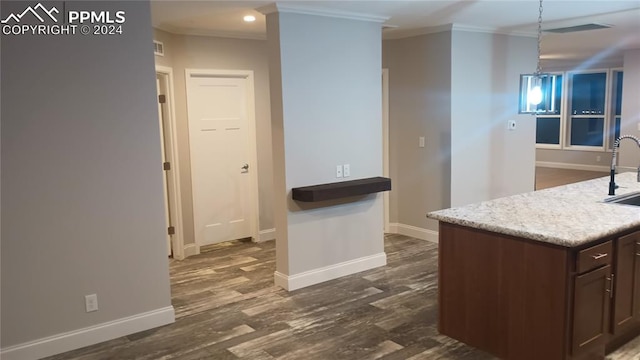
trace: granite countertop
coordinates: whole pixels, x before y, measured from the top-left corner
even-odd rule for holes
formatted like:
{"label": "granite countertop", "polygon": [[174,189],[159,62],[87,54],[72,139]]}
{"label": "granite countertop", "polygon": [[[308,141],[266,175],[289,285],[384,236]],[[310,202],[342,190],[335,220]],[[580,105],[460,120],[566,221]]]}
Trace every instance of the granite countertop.
{"label": "granite countertop", "polygon": [[[636,206],[604,203],[603,200],[612,197],[607,195],[608,191],[609,176],[601,178],[507,197],[474,204],[431,212],[426,216],[440,221],[534,240],[569,247],[574,247],[640,226],[640,206]],[[635,172],[617,174],[615,180],[619,188],[615,190],[617,196],[640,191]]]}

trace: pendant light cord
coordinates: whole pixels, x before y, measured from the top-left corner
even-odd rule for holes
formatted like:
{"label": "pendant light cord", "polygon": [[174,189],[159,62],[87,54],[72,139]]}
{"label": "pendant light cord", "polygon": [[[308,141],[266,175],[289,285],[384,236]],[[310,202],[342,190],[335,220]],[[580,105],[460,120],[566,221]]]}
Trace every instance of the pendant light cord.
{"label": "pendant light cord", "polygon": [[541,46],[542,24],[543,2],[543,0],[539,0],[539,15],[538,20],[537,43],[537,56],[538,54],[537,61],[536,76],[538,76],[542,73],[541,58]]}

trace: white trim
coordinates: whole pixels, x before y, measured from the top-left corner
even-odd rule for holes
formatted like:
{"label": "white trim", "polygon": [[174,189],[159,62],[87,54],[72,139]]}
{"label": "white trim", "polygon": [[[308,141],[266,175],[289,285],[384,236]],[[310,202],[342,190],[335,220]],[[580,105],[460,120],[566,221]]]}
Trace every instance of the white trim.
{"label": "white trim", "polygon": [[163,130],[168,132],[169,143],[164,145],[168,147],[172,169],[168,174],[170,178],[170,197],[169,208],[172,224],[176,228],[176,232],[172,237],[172,250],[174,258],[180,260],[185,259],[184,244],[184,228],[182,212],[182,198],[180,182],[180,169],[178,147],[177,122],[174,89],[173,68],[156,65],[155,69],[157,74],[161,74],[166,76],[167,103],[169,119],[169,127]]}
{"label": "white trim", "polygon": [[423,27],[419,28],[405,30],[401,28],[395,31],[393,29],[383,34],[383,39],[398,39],[430,34],[451,31],[462,31],[480,33],[498,34],[525,37],[536,37],[537,33],[530,31],[518,31],[516,30],[512,31],[490,27],[484,27],[462,24],[443,24],[445,25]]}
{"label": "white trim", "polygon": [[275,240],[276,238],[276,231],[275,227],[270,229],[262,230],[259,231],[259,235],[258,242],[262,242],[266,241]]}
{"label": "white trim", "polygon": [[217,37],[226,38],[243,39],[256,40],[266,40],[267,38],[265,33],[252,33],[228,31],[211,30],[201,29],[186,27],[177,27],[166,24],[161,25],[155,28],[174,34],[182,35],[201,36]]}
{"label": "white trim", "polygon": [[309,15],[322,16],[328,17],[371,22],[382,23],[389,19],[389,17],[376,15],[352,12],[325,8],[317,8],[309,6],[289,3],[288,4],[278,3],[271,3],[271,4],[255,9],[259,12],[265,15],[273,13],[288,13]]}
{"label": "white trim", "polygon": [[393,233],[407,236],[435,243],[438,243],[439,232],[431,230],[417,227],[409,225],[397,223],[391,223],[390,226],[390,233]]}
{"label": "white trim", "polygon": [[190,243],[192,244],[186,244],[184,247],[184,256],[187,257],[188,257],[201,254],[200,253],[200,246],[194,243]]}
{"label": "white trim", "polygon": [[387,265],[386,253],[382,252],[377,254],[356,259],[324,267],[292,275],[287,275],[276,271],[274,274],[275,285],[282,287],[286,290],[291,291],[345,276],[374,268]]}
{"label": "white trim", "polygon": [[202,75],[216,77],[235,77],[247,79],[247,113],[248,117],[247,126],[247,143],[249,158],[249,168],[254,170],[249,172],[250,182],[249,197],[252,200],[250,206],[251,217],[250,224],[250,233],[255,242],[259,240],[259,196],[257,171],[258,167],[257,154],[257,142],[256,127],[255,104],[254,71],[250,70],[205,69],[199,69],[187,68],[185,71],[185,84],[188,89],[189,82],[193,75]]}
{"label": "white trim", "polygon": [[540,167],[555,168],[577,170],[593,171],[602,172],[609,172],[611,167],[604,165],[592,165],[578,164],[568,163],[552,162],[536,161],[536,166]]}
{"label": "white trim", "polygon": [[5,348],[0,351],[0,358],[8,360],[37,359],[54,355],[128,335],[173,323],[175,319],[175,314],[173,306],[163,308],[138,314],[80,329],[51,336]]}
{"label": "white trim", "polygon": [[[388,178],[390,175],[389,160],[389,90],[389,68],[382,68],[382,114],[383,158],[383,176]],[[384,232],[389,232],[390,214],[390,195],[388,190],[383,193],[384,221],[383,228]]]}

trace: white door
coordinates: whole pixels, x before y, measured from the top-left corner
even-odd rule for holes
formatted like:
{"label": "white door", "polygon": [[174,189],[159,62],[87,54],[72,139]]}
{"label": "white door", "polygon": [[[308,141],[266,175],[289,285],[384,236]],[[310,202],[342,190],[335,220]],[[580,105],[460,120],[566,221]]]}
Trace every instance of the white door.
{"label": "white door", "polygon": [[196,242],[199,246],[247,237],[251,237],[250,186],[249,172],[256,170],[249,167],[248,135],[248,88],[247,79],[243,77],[222,77],[188,74],[187,98],[191,156],[192,186],[194,209],[194,221]]}
{"label": "white door", "polygon": [[[158,100],[158,104],[159,124],[161,140],[161,150],[163,166],[167,161],[166,146],[165,148],[164,115],[165,115],[163,103],[160,102],[160,97],[163,93],[161,86],[160,75],[156,73],[156,80]],[[171,226],[171,220],[169,208],[169,200],[168,189],[167,172],[165,169],[163,173],[164,205],[165,205],[165,219],[167,227]],[[167,242],[167,252],[170,257],[172,255],[171,242],[171,236],[168,231],[166,232],[167,236],[166,240]]]}

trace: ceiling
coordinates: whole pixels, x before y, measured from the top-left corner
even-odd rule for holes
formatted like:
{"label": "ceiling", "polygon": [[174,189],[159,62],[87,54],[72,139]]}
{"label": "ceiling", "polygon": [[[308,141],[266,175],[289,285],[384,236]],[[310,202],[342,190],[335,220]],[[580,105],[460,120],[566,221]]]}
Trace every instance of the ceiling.
{"label": "ceiling", "polygon": [[[297,1],[278,1],[283,4],[313,9],[372,15],[389,18],[384,23],[383,38],[398,38],[427,32],[431,29],[451,24],[476,31],[486,31],[510,34],[536,36],[539,5],[538,0],[424,0],[402,1],[366,1],[358,0],[336,1],[318,1],[301,0]],[[542,38],[542,57],[548,62],[579,62],[587,60],[621,61],[623,51],[627,49],[640,49],[640,0],[543,0],[543,30],[592,23],[611,25],[611,28],[560,34],[544,32]],[[256,39],[266,39],[265,18],[257,9],[275,1],[221,1],[151,0],[152,20],[154,27],[174,33]],[[250,13],[258,19],[252,23],[245,23],[241,18]]]}

